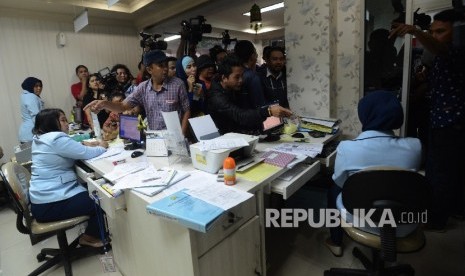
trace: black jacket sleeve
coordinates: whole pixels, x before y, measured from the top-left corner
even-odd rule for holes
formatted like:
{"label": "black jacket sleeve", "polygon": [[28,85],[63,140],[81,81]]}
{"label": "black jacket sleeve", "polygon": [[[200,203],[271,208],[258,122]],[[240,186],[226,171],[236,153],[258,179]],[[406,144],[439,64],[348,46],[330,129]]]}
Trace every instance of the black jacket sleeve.
{"label": "black jacket sleeve", "polygon": [[208,107],[211,115],[216,125],[220,130],[221,133],[225,133],[229,131],[252,130],[261,130],[263,121],[268,117],[268,106],[265,106],[252,109],[247,109],[239,107],[235,102],[234,104],[233,95],[234,91],[226,91],[215,86],[208,94]]}

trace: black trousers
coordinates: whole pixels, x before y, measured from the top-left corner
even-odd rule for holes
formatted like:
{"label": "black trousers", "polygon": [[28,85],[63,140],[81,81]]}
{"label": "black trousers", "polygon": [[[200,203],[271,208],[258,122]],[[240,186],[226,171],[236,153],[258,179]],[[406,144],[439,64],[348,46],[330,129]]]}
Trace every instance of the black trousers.
{"label": "black trousers", "polygon": [[90,217],[85,233],[96,238],[101,239],[98,222],[99,218],[103,225],[103,217],[97,217],[94,201],[90,198],[88,192],[83,192],[65,200],[42,204],[31,204],[31,211],[35,219],[39,222],[48,222],[66,219],[86,215]]}
{"label": "black trousers", "polygon": [[427,153],[426,168],[426,177],[432,189],[432,206],[430,210],[429,223],[436,228],[442,228],[446,226],[448,219],[450,215],[463,213],[465,206],[464,192],[465,178],[465,127],[448,127],[446,128],[431,129],[429,137],[429,145]]}

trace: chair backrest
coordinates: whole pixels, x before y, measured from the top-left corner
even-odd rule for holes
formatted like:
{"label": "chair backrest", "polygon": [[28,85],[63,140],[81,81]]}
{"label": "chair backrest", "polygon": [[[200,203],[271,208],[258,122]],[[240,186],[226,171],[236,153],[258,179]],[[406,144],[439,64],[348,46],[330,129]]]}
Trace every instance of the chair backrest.
{"label": "chair backrest", "polygon": [[2,165],[1,169],[3,178],[9,192],[13,200],[15,207],[20,214],[26,219],[27,227],[30,228],[30,224],[32,220],[32,217],[30,213],[28,191],[29,187],[30,175],[29,171],[21,165],[15,162],[9,162]]}
{"label": "chair backrest", "polygon": [[344,184],[342,192],[342,199],[344,207],[352,214],[354,209],[362,209],[366,210],[373,209],[379,209],[371,218],[374,222],[378,222],[381,214],[381,209],[390,208],[394,216],[394,219],[398,222],[402,220],[402,212],[423,212],[429,207],[430,199],[430,191],[424,176],[416,172],[400,168],[374,167],[353,174],[348,178]]}

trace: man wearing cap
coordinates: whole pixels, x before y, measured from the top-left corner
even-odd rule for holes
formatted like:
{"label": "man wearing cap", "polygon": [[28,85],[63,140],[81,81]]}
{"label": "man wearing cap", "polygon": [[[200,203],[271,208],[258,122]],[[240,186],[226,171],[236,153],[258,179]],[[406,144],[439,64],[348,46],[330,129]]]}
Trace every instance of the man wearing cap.
{"label": "man wearing cap", "polygon": [[89,108],[93,111],[99,111],[105,109],[116,112],[122,112],[130,109],[136,106],[143,106],[146,112],[148,124],[151,130],[158,130],[166,128],[161,112],[177,111],[181,120],[181,125],[184,136],[188,131],[188,119],[190,116],[190,108],[185,87],[180,79],[168,77],[167,57],[161,50],[154,50],[144,54],[143,61],[147,71],[152,78],[139,84],[133,93],[122,102],[118,103],[109,102],[109,101],[96,100],[88,104],[85,109]]}

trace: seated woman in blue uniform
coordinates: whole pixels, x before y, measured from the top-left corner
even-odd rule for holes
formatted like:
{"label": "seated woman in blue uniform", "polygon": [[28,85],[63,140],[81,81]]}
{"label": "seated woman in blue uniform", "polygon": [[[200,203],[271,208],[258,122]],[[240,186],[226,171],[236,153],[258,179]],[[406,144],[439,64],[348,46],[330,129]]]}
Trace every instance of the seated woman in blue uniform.
{"label": "seated woman in blue uniform", "polygon": [[[421,160],[421,144],[418,138],[402,138],[395,136],[393,129],[398,129],[402,126],[404,118],[403,110],[399,101],[392,92],[382,91],[377,91],[369,94],[360,100],[358,107],[358,114],[362,127],[362,133],[355,140],[343,141],[338,145],[334,171],[332,178],[334,182],[328,194],[328,208],[335,209],[338,196],[339,195],[346,180],[350,175],[360,170],[371,167],[385,166],[401,168],[414,171],[419,171]],[[343,231],[341,227],[330,228],[330,236],[325,242],[325,244],[335,256],[342,256],[342,247]]]}
{"label": "seated woman in blue uniform", "polygon": [[86,230],[79,240],[79,244],[96,247],[102,247],[103,243],[100,239],[98,220],[93,200],[89,196],[86,188],[79,184],[74,169],[75,160],[93,158],[105,152],[108,145],[105,141],[85,145],[72,139],[68,135],[68,123],[63,111],[59,109],[44,109],[37,114],[33,131],[31,179],[30,183],[29,194],[31,205],[31,211],[35,219],[39,222],[48,222],[66,219],[85,215],[90,216]]}

